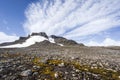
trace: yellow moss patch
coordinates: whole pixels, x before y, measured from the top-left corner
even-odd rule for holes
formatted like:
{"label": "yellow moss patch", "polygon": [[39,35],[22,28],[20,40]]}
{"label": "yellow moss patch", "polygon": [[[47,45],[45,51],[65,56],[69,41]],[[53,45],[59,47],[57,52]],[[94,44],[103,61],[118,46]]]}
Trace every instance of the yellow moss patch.
{"label": "yellow moss patch", "polygon": [[120,77],[120,73],[119,72],[115,72],[111,70],[109,70],[102,68],[98,67],[96,68],[92,68],[88,65],[82,65],[78,62],[75,61],[67,62],[61,60],[53,59],[47,61],[47,63],[43,63],[39,61],[42,59],[38,58],[35,58],[33,61],[34,64],[43,68],[43,71],[42,69],[41,74],[49,75],[53,78],[51,79],[55,78],[55,71],[54,73],[52,65],[58,65],[62,63],[65,63],[65,65],[69,65],[73,66],[77,69],[81,71],[88,72],[95,74],[99,74],[103,80],[110,80],[111,79],[116,80],[120,80],[119,75]]}
{"label": "yellow moss patch", "polygon": [[53,69],[53,68],[49,66],[50,67],[45,67],[42,72],[44,74],[51,74]]}
{"label": "yellow moss patch", "polygon": [[53,65],[57,65],[62,63],[63,61],[62,60],[52,59],[53,60],[48,60],[48,64]]}

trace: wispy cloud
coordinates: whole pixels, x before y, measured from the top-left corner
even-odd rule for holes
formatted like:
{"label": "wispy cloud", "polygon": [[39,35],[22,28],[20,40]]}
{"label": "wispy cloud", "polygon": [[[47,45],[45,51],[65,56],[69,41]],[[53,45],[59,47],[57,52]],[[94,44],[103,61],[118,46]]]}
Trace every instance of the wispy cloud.
{"label": "wispy cloud", "polygon": [[92,40],[89,42],[85,44],[88,46],[120,46],[120,41],[117,41],[110,38],[106,38],[103,42],[92,41]]}
{"label": "wispy cloud", "polygon": [[14,35],[10,35],[3,33],[5,32],[0,32],[0,43],[7,42],[11,42],[18,39],[18,36]]}
{"label": "wispy cloud", "polygon": [[120,26],[120,4],[119,6],[120,0],[43,0],[35,3],[31,3],[28,7],[25,12],[26,20],[24,24],[24,29],[25,29],[27,33],[38,32],[45,32],[50,35],[53,34],[63,36],[72,39],[76,39],[82,36],[85,36],[93,34],[97,34],[108,29]]}

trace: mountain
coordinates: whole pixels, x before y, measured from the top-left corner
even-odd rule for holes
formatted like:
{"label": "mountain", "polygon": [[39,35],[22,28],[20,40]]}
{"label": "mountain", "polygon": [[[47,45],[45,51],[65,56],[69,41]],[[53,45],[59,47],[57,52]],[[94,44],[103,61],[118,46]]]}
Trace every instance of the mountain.
{"label": "mountain", "polygon": [[8,42],[0,44],[1,47],[4,48],[14,48],[18,47],[16,48],[27,47],[31,47],[35,46],[33,47],[38,46],[36,47],[43,46],[49,46],[47,45],[53,46],[51,45],[58,46],[66,46],[70,45],[68,46],[73,45],[77,45],[84,46],[84,44],[79,44],[76,42],[72,40],[69,40],[63,37],[53,35],[49,36],[45,33],[43,32],[39,32],[41,33],[31,33],[33,34],[26,36],[28,37],[21,37],[17,40],[13,42]]}
{"label": "mountain", "polygon": [[26,36],[28,37],[21,37],[17,40],[13,42],[5,43],[1,44],[0,51],[0,80],[39,80],[37,79],[46,80],[44,79],[51,80],[120,80],[120,47],[88,47],[78,43],[72,40],[69,40],[63,37],[53,35],[49,36],[45,33],[43,32],[39,32],[41,33],[31,33],[33,34]]}

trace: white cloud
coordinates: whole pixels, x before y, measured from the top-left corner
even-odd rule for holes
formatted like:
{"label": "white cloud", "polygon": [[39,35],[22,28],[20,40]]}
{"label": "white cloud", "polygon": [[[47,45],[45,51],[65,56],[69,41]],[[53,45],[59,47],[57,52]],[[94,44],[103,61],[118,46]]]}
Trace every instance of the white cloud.
{"label": "white cloud", "polygon": [[38,2],[30,4],[26,10],[25,12],[26,20],[23,26],[24,26],[24,28],[28,34],[34,32],[45,32],[50,35],[53,34],[57,35],[61,35],[68,38],[73,39],[77,39],[82,36],[92,35],[93,34],[97,34],[103,31],[116,27],[120,26],[120,18],[119,20],[120,12],[120,4],[119,6],[120,0],[43,0],[43,4],[42,2]]}
{"label": "white cloud", "polygon": [[11,42],[18,39],[19,38],[15,35],[8,35],[3,32],[0,32],[0,43],[7,42]]}
{"label": "white cloud", "polygon": [[117,41],[110,38],[107,38],[102,42],[91,41],[85,44],[88,46],[120,46],[120,41]]}

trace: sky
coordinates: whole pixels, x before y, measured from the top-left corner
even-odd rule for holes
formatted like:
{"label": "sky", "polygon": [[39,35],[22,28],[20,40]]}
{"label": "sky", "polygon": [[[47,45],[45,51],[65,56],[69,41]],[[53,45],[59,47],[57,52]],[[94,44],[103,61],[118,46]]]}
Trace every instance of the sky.
{"label": "sky", "polygon": [[120,37],[119,39],[120,33],[120,0],[1,0],[0,3],[0,43],[13,41],[19,38],[19,36],[25,36],[33,32],[45,32],[49,35],[55,35],[62,36],[66,38],[75,40],[79,43],[83,43],[88,46],[120,46]]}

